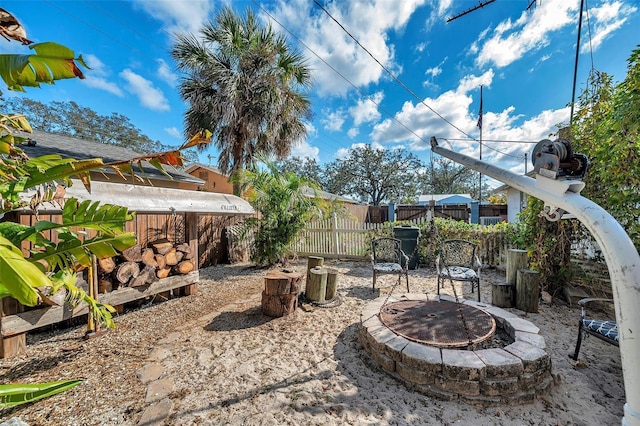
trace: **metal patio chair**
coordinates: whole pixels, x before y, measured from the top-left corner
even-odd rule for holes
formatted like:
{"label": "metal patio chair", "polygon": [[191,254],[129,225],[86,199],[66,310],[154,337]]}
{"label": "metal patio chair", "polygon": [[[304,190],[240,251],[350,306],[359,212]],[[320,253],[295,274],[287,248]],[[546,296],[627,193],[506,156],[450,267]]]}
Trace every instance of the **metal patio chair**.
{"label": "metal patio chair", "polygon": [[578,330],[578,335],[575,349],[573,353],[568,355],[575,361],[577,361],[582,341],[584,335],[588,334],[596,337],[612,345],[619,346],[619,335],[616,321],[602,318],[595,319],[591,316],[587,315],[587,304],[594,302],[600,302],[613,303],[613,299],[599,298],[586,298],[579,301],[581,308],[581,313]]}
{"label": "metal patio chair", "polygon": [[394,238],[385,237],[372,240],[372,248],[371,259],[373,271],[373,290],[375,291],[377,276],[381,274],[398,274],[398,286],[401,282],[403,274],[406,280],[407,290],[409,293],[408,271],[409,257],[401,250],[401,240]]}
{"label": "metal patio chair", "polygon": [[440,289],[444,282],[449,280],[470,282],[472,293],[477,289],[477,299],[480,303],[480,273],[482,264],[477,254],[478,245],[470,241],[459,239],[446,240],[442,243],[440,252],[436,259],[437,279],[437,294],[440,295]]}

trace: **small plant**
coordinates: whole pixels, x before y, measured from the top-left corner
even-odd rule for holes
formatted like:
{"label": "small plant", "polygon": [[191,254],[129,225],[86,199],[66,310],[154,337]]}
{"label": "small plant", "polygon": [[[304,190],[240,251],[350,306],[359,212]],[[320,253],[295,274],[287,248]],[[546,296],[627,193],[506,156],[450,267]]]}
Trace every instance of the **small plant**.
{"label": "small plant", "polygon": [[323,202],[316,196],[310,196],[306,191],[316,188],[314,183],[291,172],[281,173],[274,162],[264,159],[265,169],[255,171],[241,170],[232,175],[232,181],[237,182],[245,192],[246,197],[259,214],[258,217],[246,219],[243,224],[243,231],[240,238],[245,238],[252,230],[254,234],[254,246],[252,252],[252,260],[262,266],[270,266],[278,263],[287,264],[287,257],[290,245],[304,228],[309,221],[322,215],[323,209]]}

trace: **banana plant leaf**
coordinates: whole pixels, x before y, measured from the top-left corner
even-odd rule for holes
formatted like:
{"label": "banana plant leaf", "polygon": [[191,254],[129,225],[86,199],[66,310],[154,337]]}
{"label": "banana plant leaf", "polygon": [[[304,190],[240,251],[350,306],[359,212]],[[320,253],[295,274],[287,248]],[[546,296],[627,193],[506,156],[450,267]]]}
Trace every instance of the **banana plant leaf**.
{"label": "banana plant leaf", "polygon": [[0,284],[16,299],[25,306],[35,306],[39,301],[39,296],[34,287],[37,287],[50,285],[50,279],[35,264],[25,259],[20,249],[15,246],[6,238],[0,236]]}
{"label": "banana plant leaf", "polygon": [[99,236],[84,242],[66,232],[59,235],[60,241],[57,245],[47,246],[43,252],[37,252],[32,254],[30,258],[31,262],[45,261],[51,271],[59,267],[61,268],[70,267],[76,262],[84,266],[89,266],[91,262],[90,253],[99,258],[111,257],[117,255],[119,251],[122,251],[136,244],[136,237],[134,233],[124,233],[112,236]]}
{"label": "banana plant leaf", "polygon": [[8,384],[0,385],[0,409],[36,401],[62,392],[72,388],[82,383],[82,380],[65,380],[38,384]]}
{"label": "banana plant leaf", "polygon": [[62,45],[52,42],[45,42],[28,46],[35,51],[36,55],[4,54],[0,55],[0,75],[7,85],[9,90],[25,92],[24,86],[31,87],[39,87],[41,83],[53,84],[55,80],[79,77],[84,78],[83,73],[76,64],[75,61],[88,68],[81,55],[76,59],[72,50]]}

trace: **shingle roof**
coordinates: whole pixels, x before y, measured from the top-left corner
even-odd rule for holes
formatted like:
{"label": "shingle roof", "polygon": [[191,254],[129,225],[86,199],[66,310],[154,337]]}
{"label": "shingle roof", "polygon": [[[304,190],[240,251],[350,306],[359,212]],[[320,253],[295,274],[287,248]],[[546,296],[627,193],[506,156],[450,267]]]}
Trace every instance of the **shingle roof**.
{"label": "shingle roof", "polygon": [[[31,157],[54,154],[58,154],[66,158],[83,159],[102,158],[105,163],[127,160],[141,155],[140,153],[121,147],[87,140],[34,130],[32,134],[21,133],[22,136],[30,137],[34,141],[35,145],[23,143],[20,147]],[[188,182],[198,184],[205,184],[202,180],[170,166],[165,166],[166,171],[176,182]],[[142,162],[145,176],[151,179],[164,180],[171,180],[148,162]],[[105,169],[105,173],[115,173],[109,169]]]}

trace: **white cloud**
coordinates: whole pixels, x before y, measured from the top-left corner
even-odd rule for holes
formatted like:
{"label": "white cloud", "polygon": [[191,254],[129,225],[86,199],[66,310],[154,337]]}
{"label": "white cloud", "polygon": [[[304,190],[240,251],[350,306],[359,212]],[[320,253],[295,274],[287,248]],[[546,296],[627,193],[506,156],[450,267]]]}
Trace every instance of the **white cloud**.
{"label": "white cloud", "polygon": [[326,110],[322,112],[326,117],[320,120],[326,130],[335,131],[340,131],[345,121],[345,115],[343,110],[339,110],[332,112]]}
{"label": "white cloud", "polygon": [[550,43],[549,36],[552,32],[557,31],[569,25],[574,25],[576,21],[577,2],[561,1],[543,1],[531,12],[523,12],[519,19],[513,22],[509,19],[499,24],[489,38],[479,47],[472,47],[471,52],[477,49],[479,53],[475,61],[478,66],[484,66],[492,63],[499,67],[504,67],[519,59],[529,51],[542,49]]}
{"label": "white cloud", "polygon": [[428,68],[425,70],[425,74],[430,77],[433,78],[441,74],[442,72],[442,68],[438,66],[434,67]]}
{"label": "white cloud", "polygon": [[352,139],[353,139],[358,136],[359,132],[359,129],[355,127],[352,128],[351,128],[347,131],[347,135]]}
{"label": "white cloud", "polygon": [[162,22],[165,26],[165,30],[170,33],[183,32],[197,33],[204,22],[208,21],[209,15],[213,8],[213,1],[207,0],[180,0],[162,1],[134,0],[134,4],[152,17]]}
{"label": "white cloud", "polygon": [[595,50],[608,38],[626,22],[629,16],[636,12],[638,8],[628,5],[626,5],[619,1],[611,3],[606,3],[599,7],[589,9],[589,14],[593,23],[593,35],[590,40],[585,40],[581,47],[582,53],[587,52],[591,49]]}
{"label": "white cloud", "polygon": [[[323,62],[336,69],[347,79],[358,87],[379,81],[383,76],[384,72],[380,66],[341,29],[339,25],[311,2],[304,0],[283,1],[279,0],[275,14],[278,20],[295,34],[300,35],[304,43],[324,61],[320,61],[316,56],[309,56],[309,66],[314,69],[315,87],[319,95],[345,94],[351,85],[338,75]],[[354,0],[347,2],[332,2],[325,5],[326,10],[376,58],[388,68],[397,70],[397,66],[394,62],[394,53],[393,46],[388,44],[387,32],[393,30],[402,30],[412,14],[426,0],[407,0],[400,2],[385,0],[364,1],[360,0]]]}
{"label": "white cloud", "polygon": [[290,157],[306,158],[315,159],[317,162],[319,159],[319,148],[311,145],[306,141],[302,141],[292,146],[291,150]]}
{"label": "white cloud", "polygon": [[91,70],[85,73],[85,79],[81,80],[84,85],[106,91],[122,98],[125,95],[117,84],[109,81],[106,78],[112,73],[99,58],[92,54],[86,54],[82,56]]}
{"label": "white cloud", "polygon": [[129,69],[125,69],[119,74],[121,78],[127,81],[126,88],[129,92],[137,96],[142,106],[157,111],[168,111],[170,108],[168,101],[160,90],[154,87],[152,82],[135,73]]}
{"label": "white cloud", "polygon": [[[451,139],[452,149],[475,158],[479,158],[479,143],[473,140],[463,141],[455,140],[468,137],[478,138],[477,119],[477,111],[479,100],[471,98],[470,93],[478,93],[479,84],[490,87],[495,74],[491,70],[479,76],[470,75],[461,79],[456,89],[448,91],[433,99],[427,98],[424,102],[436,111],[446,111],[443,117],[466,133],[466,135],[455,129],[421,103],[415,104],[406,101],[402,108],[394,117],[408,128],[391,119],[387,119],[375,126],[370,136],[375,143],[383,145],[404,143],[409,142],[411,151],[425,150],[429,148],[429,140],[431,136],[447,139]],[[521,172],[524,168],[524,153],[530,151],[532,144],[509,142],[489,142],[494,140],[503,141],[538,141],[557,131],[557,125],[569,121],[569,107],[555,110],[547,110],[523,122],[521,115],[517,114],[515,107],[510,106],[501,111],[484,111],[483,120],[483,138],[485,142],[483,150],[483,160],[494,162],[501,162],[501,166],[513,168]],[[413,133],[406,129],[412,129]]]}
{"label": "white cloud", "polygon": [[158,67],[157,75],[161,79],[166,82],[169,86],[174,87],[177,85],[178,77],[169,66],[163,59],[157,59]]}
{"label": "white cloud", "polygon": [[359,99],[353,107],[349,108],[349,112],[354,121],[354,126],[358,126],[363,123],[367,123],[377,121],[381,115],[378,110],[378,106],[384,98],[384,92],[378,92],[368,98]]}
{"label": "white cloud", "polygon": [[164,131],[171,136],[178,139],[182,139],[182,134],[178,128],[174,127],[170,127],[168,128],[164,128]]}

